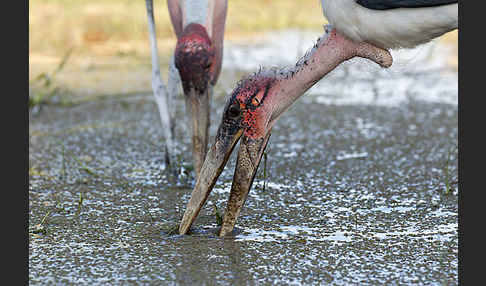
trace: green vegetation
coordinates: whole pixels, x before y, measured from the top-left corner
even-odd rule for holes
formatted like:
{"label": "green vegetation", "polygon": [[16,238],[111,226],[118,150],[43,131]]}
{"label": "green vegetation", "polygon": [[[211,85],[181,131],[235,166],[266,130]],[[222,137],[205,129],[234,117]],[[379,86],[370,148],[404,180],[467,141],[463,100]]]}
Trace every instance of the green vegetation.
{"label": "green vegetation", "polygon": [[217,225],[220,226],[222,226],[223,220],[223,218],[216,205],[215,204],[213,205],[214,209],[214,213]]}
{"label": "green vegetation", "polygon": [[75,161],[79,166],[81,170],[82,170],[88,174],[90,175],[97,176],[96,172],[94,171],[83,163],[77,156],[70,152],[67,153],[75,160]]}
{"label": "green vegetation", "polygon": [[453,186],[458,184],[458,182],[456,178],[455,180],[452,171],[449,166],[453,160],[454,153],[457,154],[458,147],[457,145],[452,148],[451,148],[447,154],[446,160],[444,164],[442,169],[444,178],[443,184],[445,185],[444,190],[444,194],[447,195],[451,193],[453,189]]}
{"label": "green vegetation", "polygon": [[47,232],[47,230],[45,226],[45,222],[47,218],[50,214],[52,211],[53,210],[49,210],[44,216],[39,224],[33,225],[35,226],[31,228],[30,233],[37,234],[46,234]]}
{"label": "green vegetation", "polygon": [[29,99],[28,103],[29,109],[48,103],[52,101],[54,97],[59,97],[60,99],[59,103],[62,105],[67,103],[64,97],[59,95],[66,93],[56,82],[56,78],[57,74],[61,72],[65,66],[73,50],[69,49],[65,54],[56,68],[50,73],[43,72],[36,76],[29,84],[31,88],[29,91]]}
{"label": "green vegetation", "polygon": [[76,213],[76,214],[78,217],[81,212],[83,203],[83,196],[81,191],[79,194],[78,207]]}
{"label": "green vegetation", "polygon": [[179,234],[178,228],[179,230],[179,226],[177,223],[173,223],[171,222],[172,223],[167,223],[162,225],[161,227],[161,231],[166,233],[168,235],[175,235]]}

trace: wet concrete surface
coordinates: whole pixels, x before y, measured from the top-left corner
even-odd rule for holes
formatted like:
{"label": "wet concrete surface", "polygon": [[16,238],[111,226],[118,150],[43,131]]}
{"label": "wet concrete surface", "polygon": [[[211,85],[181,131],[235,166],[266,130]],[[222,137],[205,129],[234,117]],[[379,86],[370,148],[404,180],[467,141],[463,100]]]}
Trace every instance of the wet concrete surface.
{"label": "wet concrete surface", "polygon": [[[372,99],[368,102],[329,102],[324,99],[338,99],[374,78],[394,80],[391,76],[375,70],[342,76],[340,68],[321,81],[324,86],[298,100],[274,127],[267,149],[266,176],[264,181],[262,163],[232,236],[218,239],[214,205],[222,212],[229,194],[236,156],[232,156],[189,234],[184,236],[172,234],[168,231],[179,223],[192,190],[190,139],[186,136],[182,98],[178,99],[177,143],[180,161],[185,173],[177,186],[169,186],[164,171],[164,143],[157,109],[151,94],[95,101],[68,108],[44,106],[29,119],[29,285],[86,285],[272,285],[458,285],[458,192],[457,179],[458,108],[456,103],[441,98],[457,97],[457,88],[444,89],[440,74],[425,71],[396,75],[413,88],[428,80],[427,88],[415,88],[414,92],[391,104],[374,104]],[[228,90],[220,88],[214,98],[211,134],[215,133]],[[395,86],[377,88],[374,101],[384,103],[390,97]],[[237,78],[227,79],[226,85],[233,86]],[[426,100],[432,92],[437,100]]]}

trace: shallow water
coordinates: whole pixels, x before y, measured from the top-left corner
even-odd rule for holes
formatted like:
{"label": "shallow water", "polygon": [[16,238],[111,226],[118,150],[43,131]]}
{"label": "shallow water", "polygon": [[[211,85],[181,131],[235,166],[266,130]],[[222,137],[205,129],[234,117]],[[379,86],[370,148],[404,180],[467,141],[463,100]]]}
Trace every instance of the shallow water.
{"label": "shallow water", "polygon": [[[429,57],[418,57],[413,65],[399,68],[407,72],[382,71],[361,60],[346,64],[332,72],[288,111],[275,126],[267,148],[267,177],[264,191],[263,164],[261,166],[232,236],[222,239],[215,236],[218,228],[214,214],[214,205],[222,212],[229,194],[236,155],[232,156],[188,236],[168,234],[168,230],[179,222],[191,193],[193,181],[191,173],[182,177],[179,186],[168,186],[164,171],[164,144],[157,110],[151,94],[92,102],[69,108],[44,106],[38,114],[31,114],[29,122],[29,225],[32,229],[43,220],[44,233],[31,233],[29,237],[29,284],[112,284],[251,285],[258,284],[407,285],[456,285],[458,276],[457,171],[458,114],[457,105],[457,72]],[[231,91],[238,77],[230,77],[247,71],[243,66],[227,67],[214,100],[211,134],[215,134],[227,92]],[[190,170],[190,141],[184,130],[184,116],[180,110],[176,130],[179,156],[185,170]],[[372,96],[366,95],[371,86],[377,86]],[[248,54],[247,62],[257,61]],[[445,193],[447,182],[453,187]],[[230,51],[239,47],[228,45]]]}

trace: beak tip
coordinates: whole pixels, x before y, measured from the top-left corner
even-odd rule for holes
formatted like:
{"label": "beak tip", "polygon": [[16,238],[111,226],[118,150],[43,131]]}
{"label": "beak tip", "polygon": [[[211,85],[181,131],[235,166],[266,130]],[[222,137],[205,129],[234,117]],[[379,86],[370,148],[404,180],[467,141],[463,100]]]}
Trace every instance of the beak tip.
{"label": "beak tip", "polygon": [[181,235],[185,235],[189,231],[190,225],[189,225],[186,223],[181,223],[181,225],[179,227],[179,234]]}
{"label": "beak tip", "polygon": [[187,216],[185,215],[182,220],[179,226],[179,233],[180,235],[184,235],[188,232],[191,225],[191,224],[187,218]]}
{"label": "beak tip", "polygon": [[227,235],[232,233],[234,228],[234,221],[232,222],[224,221],[218,234],[219,237],[222,237],[227,236]]}
{"label": "beak tip", "polygon": [[186,233],[184,228],[182,224],[180,225],[178,230],[180,235],[184,235]]}
{"label": "beak tip", "polygon": [[228,234],[227,233],[223,231],[223,230],[222,228],[218,234],[219,237],[224,237]]}

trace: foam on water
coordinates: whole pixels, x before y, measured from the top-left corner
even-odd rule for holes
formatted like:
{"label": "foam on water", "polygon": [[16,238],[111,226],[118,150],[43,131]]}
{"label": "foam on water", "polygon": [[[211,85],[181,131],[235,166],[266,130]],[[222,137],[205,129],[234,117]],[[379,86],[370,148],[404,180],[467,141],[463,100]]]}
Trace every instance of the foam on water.
{"label": "foam on water", "polygon": [[280,226],[280,230],[266,230],[250,228],[243,229],[242,233],[235,237],[235,241],[273,242],[292,241],[300,240],[311,241],[328,241],[340,243],[349,242],[360,239],[365,238],[371,239],[376,238],[381,240],[398,238],[403,239],[427,239],[433,241],[451,241],[458,233],[458,223],[450,223],[448,224],[443,224],[427,229],[419,229],[414,225],[400,231],[382,232],[361,232],[343,231],[339,230],[331,233],[327,232],[325,228],[321,227],[289,226]]}

